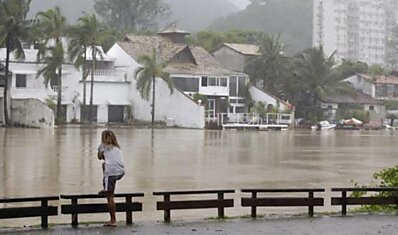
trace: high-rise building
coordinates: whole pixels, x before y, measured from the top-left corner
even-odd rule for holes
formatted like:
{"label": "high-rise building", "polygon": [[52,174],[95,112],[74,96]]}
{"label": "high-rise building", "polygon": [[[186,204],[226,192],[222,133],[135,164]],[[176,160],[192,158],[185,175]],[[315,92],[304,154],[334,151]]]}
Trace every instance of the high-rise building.
{"label": "high-rise building", "polygon": [[314,0],[313,33],[313,45],[318,46],[322,45],[327,56],[335,52],[335,58],[339,61],[344,58],[345,59],[364,62],[370,65],[374,64],[387,65],[387,56],[391,53],[391,49],[388,45],[388,40],[392,38],[394,29],[397,24],[397,11],[398,1],[394,0]]}

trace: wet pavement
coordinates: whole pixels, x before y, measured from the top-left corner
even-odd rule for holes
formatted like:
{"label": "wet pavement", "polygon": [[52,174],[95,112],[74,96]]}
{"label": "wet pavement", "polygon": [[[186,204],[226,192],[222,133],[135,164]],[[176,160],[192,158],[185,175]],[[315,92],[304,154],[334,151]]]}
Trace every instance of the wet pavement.
{"label": "wet pavement", "polygon": [[235,235],[242,234],[249,235],[253,234],[292,235],[346,235],[373,235],[377,234],[388,235],[398,234],[398,216],[394,215],[358,215],[354,216],[327,216],[311,218],[255,219],[234,219],[222,221],[205,220],[192,222],[184,221],[173,222],[169,224],[159,222],[140,222],[128,227],[121,222],[117,228],[102,227],[99,225],[83,225],[76,229],[73,229],[69,226],[58,226],[45,230],[28,228],[9,230],[0,229],[0,234],[19,234],[42,235],[51,234],[74,235],[83,235],[122,234],[149,234],[153,235],[168,234],[178,235],[182,234],[207,235]]}

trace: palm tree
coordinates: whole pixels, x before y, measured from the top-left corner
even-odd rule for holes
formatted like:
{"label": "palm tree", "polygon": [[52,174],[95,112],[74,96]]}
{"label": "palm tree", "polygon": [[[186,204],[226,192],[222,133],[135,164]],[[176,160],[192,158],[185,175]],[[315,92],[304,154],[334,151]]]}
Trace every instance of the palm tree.
{"label": "palm tree", "polygon": [[68,49],[69,59],[74,62],[75,68],[82,68],[83,93],[83,104],[81,107],[82,111],[82,115],[81,119],[83,122],[87,119],[86,110],[87,104],[86,99],[87,87],[86,89],[87,81],[87,76],[89,75],[89,71],[87,68],[87,49],[90,45],[90,41],[88,35],[85,31],[85,26],[83,23],[84,19],[80,18],[77,25],[73,26],[69,29],[70,40]]}
{"label": "palm tree", "polygon": [[148,100],[149,96],[149,92],[152,85],[152,110],[151,114],[152,118],[152,127],[154,126],[155,116],[155,86],[156,78],[161,78],[167,83],[170,90],[170,94],[174,93],[173,92],[173,83],[171,77],[170,79],[170,74],[164,71],[166,64],[162,63],[158,63],[158,57],[156,50],[154,49],[151,55],[143,55],[139,57],[138,61],[142,66],[137,69],[135,73],[135,77],[137,81],[136,86],[140,93],[143,98]]}
{"label": "palm tree", "polygon": [[44,82],[47,86],[49,81],[53,78],[57,76],[58,87],[57,104],[57,111],[56,115],[59,122],[61,119],[62,83],[62,66],[65,61],[64,57],[65,53],[64,46],[62,40],[66,33],[67,26],[66,25],[66,19],[61,13],[59,7],[53,8],[55,9],[50,9],[44,12],[40,12],[37,14],[38,24],[37,26],[41,33],[40,38],[38,55],[37,56],[39,61],[43,61],[47,64],[45,67],[38,71],[37,76],[44,75]]}
{"label": "palm tree", "polygon": [[25,56],[24,51],[22,45],[22,40],[26,40],[29,39],[29,34],[32,24],[32,20],[26,20],[26,16],[29,9],[30,4],[31,0],[2,0],[0,3],[0,47],[5,45],[6,49],[5,79],[4,95],[3,95],[5,123],[6,125],[10,124],[10,120],[8,112],[9,108],[8,98],[9,94],[9,85],[11,82],[12,77],[9,77],[9,70],[10,56],[11,52],[15,51],[15,57],[18,59],[23,59]]}
{"label": "palm tree", "polygon": [[268,91],[276,95],[280,87],[282,77],[283,77],[282,73],[285,71],[284,66],[286,63],[288,58],[285,56],[283,43],[280,40],[280,36],[271,36],[265,35],[262,41],[259,49],[260,55],[249,62],[248,66],[244,69],[251,76],[251,81],[255,84],[261,81],[262,83],[263,89]]}
{"label": "palm tree", "polygon": [[94,74],[96,67],[96,63],[98,55],[101,59],[103,56],[103,52],[96,47],[102,44],[109,34],[101,26],[97,20],[95,14],[91,14],[79,19],[80,24],[81,22],[82,30],[87,37],[88,47],[91,52],[91,68],[90,70],[91,74],[90,95],[90,99],[89,118],[90,124],[93,120],[93,107],[94,85]]}
{"label": "palm tree", "polygon": [[320,107],[320,103],[325,100],[330,96],[334,96],[340,94],[346,94],[353,95],[353,88],[347,83],[342,81],[341,75],[339,77],[338,71],[333,69],[334,64],[334,53],[326,58],[322,47],[315,48],[307,49],[296,58],[295,72],[293,84],[295,89],[297,107],[303,111],[304,117],[311,119],[320,119],[322,114]]}

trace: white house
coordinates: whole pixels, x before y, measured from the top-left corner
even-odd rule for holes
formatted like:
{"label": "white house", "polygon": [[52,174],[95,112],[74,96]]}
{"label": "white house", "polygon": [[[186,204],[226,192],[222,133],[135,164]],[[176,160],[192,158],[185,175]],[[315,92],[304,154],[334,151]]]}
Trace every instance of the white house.
{"label": "white house", "polygon": [[[206,121],[212,121],[232,115],[247,112],[246,96],[249,91],[254,100],[278,106],[282,109],[287,109],[286,104],[260,90],[248,86],[248,77],[245,73],[231,71],[225,68],[210,54],[200,47],[185,43],[185,37],[188,33],[173,26],[154,36],[140,36],[128,35],[123,40],[118,42],[102,57],[98,59],[94,73],[93,117],[95,122],[103,123],[114,122],[123,122],[129,116],[139,120],[151,121],[151,100],[143,99],[136,86],[135,72],[140,66],[137,61],[141,55],[150,54],[156,49],[161,61],[167,64],[165,70],[170,73],[174,86],[174,92],[170,93],[167,83],[160,79],[156,80],[155,120],[164,122],[172,126],[191,128],[205,128]],[[37,49],[29,48],[24,51],[27,57],[23,60],[17,60],[12,56],[10,64],[10,71],[12,75],[11,96],[13,100],[35,99],[45,104],[56,102],[58,89],[62,88],[62,117],[67,122],[78,122],[82,120],[83,88],[82,72],[75,68],[72,62],[62,65],[62,87],[58,88],[57,83],[58,76],[52,79],[47,87],[43,83],[43,77],[37,77],[37,72],[46,65],[36,61]],[[87,80],[86,104],[89,105],[91,79],[88,75]],[[0,49],[0,67],[5,61],[5,49]],[[204,97],[202,102],[193,99],[197,93]],[[91,66],[92,58],[87,57],[87,68]]]}
{"label": "white house", "polygon": [[[138,92],[135,85],[134,72],[139,65],[128,56],[124,57],[122,53],[117,53],[117,45],[108,55],[106,54],[96,62],[96,69],[94,73],[93,118],[97,123],[123,122],[130,113],[134,118],[142,120],[150,120],[150,101],[143,99]],[[10,71],[12,78],[10,93],[12,100],[38,100],[44,105],[56,102],[58,88],[57,83],[57,77],[51,79],[48,86],[44,85],[42,76],[37,77],[37,72],[46,65],[36,61],[37,50],[33,48],[27,48],[25,51],[26,59],[17,61],[12,54],[10,64]],[[156,107],[156,120],[165,122],[174,126],[193,128],[204,128],[205,123],[204,119],[205,114],[203,106],[199,105],[183,93],[177,90],[172,94],[168,92],[165,84],[160,81],[156,83],[158,87]],[[83,102],[83,87],[82,72],[76,69],[72,63],[62,65],[62,117],[67,122],[79,122],[82,116],[81,109]],[[91,78],[89,74],[86,83],[86,104],[89,106]],[[0,65],[5,63],[5,49],[0,49]],[[92,58],[88,55],[87,62],[87,68],[91,65]],[[4,115],[2,109],[0,109],[2,120]],[[117,58],[110,56],[114,54],[120,57]]]}
{"label": "white house", "polygon": [[243,73],[245,68],[249,64],[250,60],[260,55],[259,50],[260,49],[258,45],[248,44],[225,43],[220,47],[211,53],[216,59],[218,61],[226,68],[234,71]]}
{"label": "white house", "polygon": [[[95,75],[93,100],[94,108],[93,116],[97,122],[107,122],[111,121],[118,122],[123,121],[126,111],[126,107],[130,106],[131,102],[129,94],[131,86],[123,69],[114,67],[114,59],[105,55],[102,60],[97,62],[96,70],[94,72]],[[31,47],[24,50],[26,59],[20,60],[15,59],[14,55],[11,55],[10,66],[10,71],[12,78],[10,93],[12,100],[36,99],[45,104],[56,102],[58,88],[57,83],[58,76],[50,80],[48,86],[44,85],[44,80],[42,76],[37,77],[37,72],[46,65],[36,61],[37,50]],[[67,63],[62,66],[62,107],[63,119],[67,122],[80,121],[83,89],[82,72],[76,69],[73,64]],[[0,64],[5,64],[5,50],[3,47],[0,51]],[[87,104],[89,104],[90,90],[90,82],[87,80],[87,92],[86,96]],[[88,58],[87,64],[91,64],[91,58]]]}
{"label": "white house", "polygon": [[386,76],[382,75],[373,76],[366,74],[357,74],[344,80],[352,84],[356,90],[368,95],[375,99],[382,100],[393,100],[398,101],[398,76],[394,75],[390,75]]}
{"label": "white house", "polygon": [[[133,73],[139,66],[137,62],[140,56],[145,55],[150,55],[155,50],[161,63],[166,63],[165,69],[171,76],[177,94],[183,94],[188,103],[184,106],[177,102],[170,103],[166,98],[169,94],[168,88],[156,90],[163,92],[163,98],[156,97],[156,100],[162,100],[163,104],[156,104],[158,119],[170,118],[174,118],[173,115],[165,115],[169,112],[176,111],[187,120],[198,118],[203,116],[197,108],[199,102],[194,102],[194,97],[198,94],[205,97],[207,101],[205,105],[206,109],[206,122],[210,122],[215,121],[221,118],[230,117],[236,114],[248,112],[246,101],[248,93],[252,91],[248,86],[248,76],[241,72],[227,69],[210,54],[201,47],[190,45],[185,42],[185,36],[190,34],[182,30],[178,29],[176,25],[173,25],[156,35],[150,36],[143,36],[127,35],[123,40],[118,42],[108,51],[108,55],[117,59],[115,65],[128,66],[129,73]],[[150,108],[149,103],[140,102],[133,104],[134,116],[140,119],[150,120]],[[265,103],[274,104],[279,102],[258,89],[254,90],[254,96]],[[132,92],[134,99],[138,101],[139,94],[136,91]],[[280,108],[285,110],[285,103],[281,102]],[[165,86],[164,82],[159,82],[160,85]]]}

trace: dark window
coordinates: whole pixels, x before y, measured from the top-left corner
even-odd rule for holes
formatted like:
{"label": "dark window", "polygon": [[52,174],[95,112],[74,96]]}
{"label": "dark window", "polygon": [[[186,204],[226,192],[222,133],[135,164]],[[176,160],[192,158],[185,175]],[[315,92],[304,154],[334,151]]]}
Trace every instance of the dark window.
{"label": "dark window", "polygon": [[54,76],[50,79],[50,86],[53,87],[57,87],[58,85],[58,76],[56,75]]}
{"label": "dark window", "polygon": [[215,77],[209,77],[209,86],[217,86],[217,78]]}
{"label": "dark window", "polygon": [[220,86],[225,87],[227,87],[228,83],[228,79],[226,78],[220,78]]}
{"label": "dark window", "polygon": [[327,108],[329,110],[333,109],[333,106],[332,105],[328,105]]}
{"label": "dark window", "polygon": [[[97,105],[93,105],[92,110],[92,120],[93,122],[97,122],[98,112],[98,107]],[[89,115],[90,111],[90,106],[88,105],[86,105],[84,109],[83,107],[82,109],[83,105],[81,105],[81,117],[83,117],[84,113],[83,115],[83,110],[85,110],[86,114],[86,120],[88,121],[90,117]]]}
{"label": "dark window", "polygon": [[245,95],[246,85],[247,87],[246,82],[247,78],[245,77],[239,77],[238,82],[238,96],[240,97],[244,97]]}
{"label": "dark window", "polygon": [[201,86],[203,87],[207,87],[208,85],[208,77],[207,76],[203,76],[201,79]]}
{"label": "dark window", "polygon": [[27,80],[27,75],[25,74],[16,74],[16,88],[26,88]]}
{"label": "dark window", "polygon": [[230,84],[230,90],[229,95],[232,96],[237,96],[237,77],[231,77],[229,82]]}
{"label": "dark window", "polygon": [[369,110],[372,111],[374,111],[374,109],[375,111],[374,106],[369,106]]}
{"label": "dark window", "polygon": [[124,114],[125,106],[115,105],[109,105],[108,108],[108,122],[119,123],[125,122],[124,121]]}
{"label": "dark window", "polygon": [[197,78],[190,78],[176,77],[178,78],[173,78],[173,85],[179,89],[185,92],[199,92],[199,79]]}
{"label": "dark window", "polygon": [[63,122],[66,122],[67,118],[67,105],[61,105],[60,116],[61,114],[61,120],[59,121]]}

